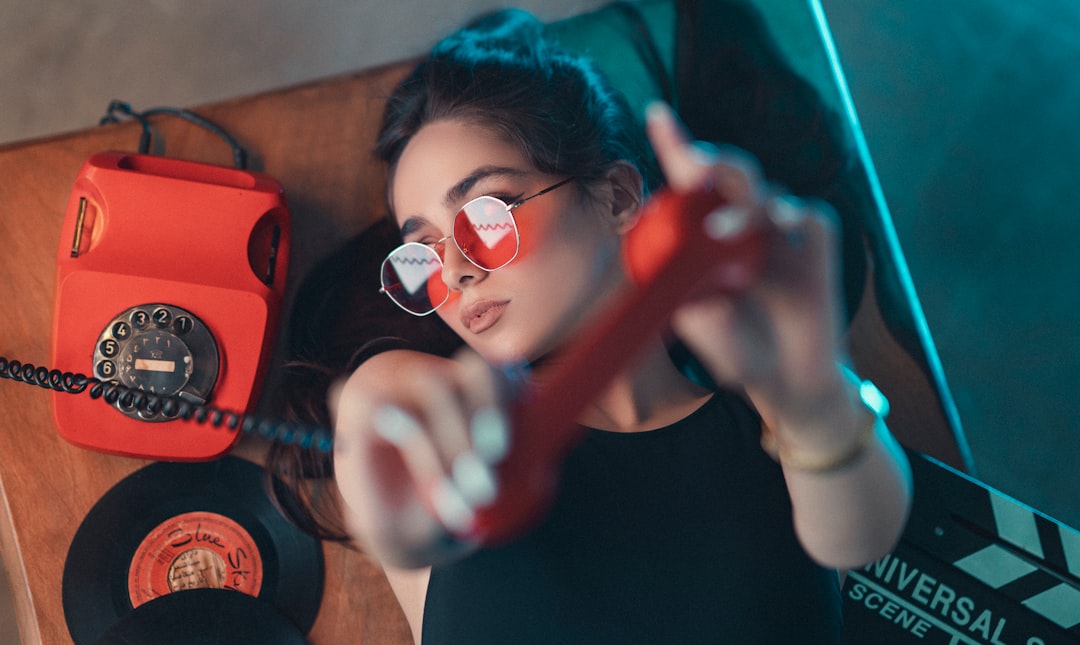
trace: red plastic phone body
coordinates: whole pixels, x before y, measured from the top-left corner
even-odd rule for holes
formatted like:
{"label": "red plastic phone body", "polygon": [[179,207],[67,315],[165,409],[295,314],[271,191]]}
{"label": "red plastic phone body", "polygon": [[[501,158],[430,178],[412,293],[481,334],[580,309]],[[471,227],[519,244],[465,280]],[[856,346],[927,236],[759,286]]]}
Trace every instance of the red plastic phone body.
{"label": "red plastic phone body", "polygon": [[766,229],[760,225],[749,225],[731,234],[714,238],[707,234],[707,218],[723,205],[713,191],[687,194],[660,192],[646,204],[641,220],[624,241],[623,259],[637,286],[610,313],[573,341],[556,371],[545,375],[543,381],[551,387],[526,389],[511,412],[513,431],[511,452],[498,467],[500,494],[493,504],[478,510],[469,537],[487,543],[502,542],[515,536],[540,518],[554,496],[560,462],[582,436],[582,429],[576,422],[584,407],[602,391],[614,375],[629,366],[646,340],[663,331],[673,310],[701,281],[702,276],[709,274],[711,287],[727,292],[737,292],[749,286],[759,273],[764,260]]}
{"label": "red plastic phone body", "polygon": [[[191,312],[204,324],[216,342],[219,366],[209,403],[219,408],[248,412],[254,404],[273,345],[287,274],[290,233],[289,215],[281,184],[264,174],[168,158],[105,151],[89,158],[74,183],[61,233],[57,260],[51,365],[63,371],[92,374],[94,353],[101,333],[114,317],[131,307],[148,303],[165,303]],[[135,457],[179,461],[209,460],[222,455],[235,443],[238,433],[197,424],[174,421],[148,422],[132,418],[92,397],[53,393],[54,416],[58,432],[70,442],[92,450]]]}

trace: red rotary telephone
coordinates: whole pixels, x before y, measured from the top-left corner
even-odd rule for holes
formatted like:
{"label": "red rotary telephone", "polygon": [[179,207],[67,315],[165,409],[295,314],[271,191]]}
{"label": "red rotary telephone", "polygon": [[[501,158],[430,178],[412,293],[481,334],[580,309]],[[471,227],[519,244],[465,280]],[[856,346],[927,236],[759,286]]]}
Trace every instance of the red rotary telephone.
{"label": "red rotary telephone", "polygon": [[[79,173],[68,203],[58,253],[51,364],[76,370],[87,369],[101,382],[116,381],[132,392],[174,398],[193,405],[244,411],[252,409],[271,353],[285,287],[290,241],[290,219],[281,185],[266,174],[170,158],[120,152],[104,152],[90,156]],[[240,435],[205,424],[175,423],[169,408],[149,410],[121,397],[112,408],[88,396],[74,396],[54,387],[53,406],[57,429],[66,440],[85,448],[133,457],[185,461],[213,459],[229,450]]]}

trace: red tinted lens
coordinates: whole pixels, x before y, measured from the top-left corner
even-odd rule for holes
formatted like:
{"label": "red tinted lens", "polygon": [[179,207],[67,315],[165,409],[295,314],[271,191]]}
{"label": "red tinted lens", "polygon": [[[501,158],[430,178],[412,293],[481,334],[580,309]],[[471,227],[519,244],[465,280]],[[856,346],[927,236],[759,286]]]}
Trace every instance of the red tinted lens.
{"label": "red tinted lens", "polygon": [[464,256],[481,268],[490,271],[503,267],[517,256],[519,245],[519,234],[513,218],[505,203],[495,197],[481,196],[467,203],[455,217],[453,238]]}
{"label": "red tinted lens", "polygon": [[394,250],[383,262],[381,272],[382,289],[401,307],[414,314],[423,315],[431,313],[446,301],[449,290],[442,278],[442,262],[434,250],[424,244],[416,243],[407,243]]}

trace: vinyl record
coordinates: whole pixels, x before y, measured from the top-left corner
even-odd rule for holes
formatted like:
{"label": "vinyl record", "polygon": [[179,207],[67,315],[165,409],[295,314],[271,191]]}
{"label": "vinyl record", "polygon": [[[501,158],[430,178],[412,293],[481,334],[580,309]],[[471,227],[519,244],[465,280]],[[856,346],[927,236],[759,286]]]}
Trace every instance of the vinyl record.
{"label": "vinyl record", "polygon": [[221,589],[194,589],[180,593],[167,594],[134,608],[107,629],[93,645],[216,645],[223,642],[232,645],[305,645],[307,641],[294,623],[286,618],[271,605],[245,594]]}
{"label": "vinyl record", "polygon": [[74,536],[65,562],[62,590],[65,617],[75,645],[90,645],[128,613],[162,598],[204,588],[216,588],[241,593],[268,603],[304,633],[310,630],[319,609],[323,585],[323,556],[320,542],[293,526],[279,513],[263,489],[263,470],[253,463],[233,457],[205,463],[153,463],[118,482],[91,509]]}

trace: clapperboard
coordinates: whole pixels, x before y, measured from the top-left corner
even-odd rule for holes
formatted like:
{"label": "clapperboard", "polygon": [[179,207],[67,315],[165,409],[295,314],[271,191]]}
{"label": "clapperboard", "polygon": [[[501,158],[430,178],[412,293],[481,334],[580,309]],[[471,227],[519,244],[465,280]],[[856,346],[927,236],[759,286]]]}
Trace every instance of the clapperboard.
{"label": "clapperboard", "polygon": [[845,629],[844,645],[908,644],[951,645],[1045,645],[1080,642],[1080,533],[966,475],[921,454],[909,453],[915,480],[915,494],[911,519],[896,551],[869,566],[848,572],[844,583]]}

